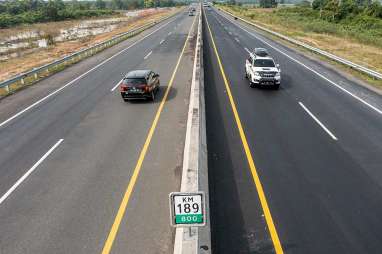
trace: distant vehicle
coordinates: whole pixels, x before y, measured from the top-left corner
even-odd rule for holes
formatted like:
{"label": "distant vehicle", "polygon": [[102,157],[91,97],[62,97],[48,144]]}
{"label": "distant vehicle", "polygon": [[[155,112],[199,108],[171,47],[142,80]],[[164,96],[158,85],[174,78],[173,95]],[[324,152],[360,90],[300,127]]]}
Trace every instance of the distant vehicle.
{"label": "distant vehicle", "polygon": [[276,64],[272,57],[270,57],[266,49],[260,48],[255,48],[255,50],[248,55],[250,56],[246,59],[245,66],[245,75],[249,80],[250,87],[255,87],[258,85],[272,86],[273,88],[278,89],[280,85],[281,81],[281,70],[279,64]]}
{"label": "distant vehicle", "polygon": [[155,96],[159,89],[160,84],[159,75],[150,70],[135,70],[126,74],[120,86],[120,90],[122,98],[126,101],[130,99],[149,99],[153,101],[155,100]]}
{"label": "distant vehicle", "polygon": [[190,10],[188,14],[188,16],[194,16],[195,14],[195,12]]}

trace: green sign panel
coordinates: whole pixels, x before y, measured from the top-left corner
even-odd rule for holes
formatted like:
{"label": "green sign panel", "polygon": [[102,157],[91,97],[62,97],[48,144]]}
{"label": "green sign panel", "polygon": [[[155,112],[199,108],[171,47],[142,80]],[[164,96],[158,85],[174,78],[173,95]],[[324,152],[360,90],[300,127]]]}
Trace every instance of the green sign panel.
{"label": "green sign panel", "polygon": [[203,222],[203,215],[201,214],[195,214],[193,215],[176,215],[175,218],[175,223],[178,224],[192,224],[197,223],[202,224]]}

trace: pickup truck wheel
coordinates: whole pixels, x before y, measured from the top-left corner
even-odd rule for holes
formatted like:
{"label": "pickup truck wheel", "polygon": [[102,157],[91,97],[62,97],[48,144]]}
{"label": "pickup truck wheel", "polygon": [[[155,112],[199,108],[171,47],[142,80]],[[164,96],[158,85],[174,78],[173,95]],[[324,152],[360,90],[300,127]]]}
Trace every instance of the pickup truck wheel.
{"label": "pickup truck wheel", "polygon": [[250,81],[249,84],[249,85],[251,88],[255,88],[256,86],[256,84]]}
{"label": "pickup truck wheel", "polygon": [[245,78],[248,78],[248,75],[246,70],[245,73]]}
{"label": "pickup truck wheel", "polygon": [[151,101],[154,101],[155,99],[155,94],[154,90],[152,90],[150,98]]}
{"label": "pickup truck wheel", "polygon": [[278,90],[280,86],[280,84],[275,84],[277,85],[274,85],[273,89],[274,87],[274,90]]}

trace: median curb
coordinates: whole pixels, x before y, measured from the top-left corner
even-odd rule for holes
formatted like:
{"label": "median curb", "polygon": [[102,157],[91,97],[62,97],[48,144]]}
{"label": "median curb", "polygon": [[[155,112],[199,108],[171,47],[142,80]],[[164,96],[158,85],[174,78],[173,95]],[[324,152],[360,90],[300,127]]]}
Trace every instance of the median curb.
{"label": "median curb", "polygon": [[207,254],[211,253],[210,219],[209,210],[209,198],[208,175],[207,153],[205,112],[204,89],[203,49],[202,32],[201,5],[198,21],[197,40],[196,40],[194,64],[191,88],[186,133],[183,162],[183,167],[181,185],[181,192],[193,192],[202,191],[205,193],[206,213],[206,225],[203,227],[192,227],[176,228],[174,247],[174,254]]}

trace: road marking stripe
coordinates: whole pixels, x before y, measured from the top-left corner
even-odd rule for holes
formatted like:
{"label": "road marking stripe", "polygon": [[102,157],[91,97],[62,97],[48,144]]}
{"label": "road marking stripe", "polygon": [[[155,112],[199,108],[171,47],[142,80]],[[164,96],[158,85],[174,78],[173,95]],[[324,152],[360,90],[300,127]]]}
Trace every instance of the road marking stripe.
{"label": "road marking stripe", "polygon": [[247,49],[249,48],[244,47],[244,48],[248,53],[252,53]]}
{"label": "road marking stripe", "polygon": [[120,85],[123,80],[122,78],[110,91],[112,92]]}
{"label": "road marking stripe", "polygon": [[172,33],[173,32],[169,32],[168,35],[171,35]]}
{"label": "road marking stripe", "polygon": [[314,113],[311,113],[307,107],[301,102],[299,102],[299,105],[314,119],[316,123],[320,125],[326,132],[327,133],[331,136],[331,138],[337,141],[338,140],[336,136],[323,124],[319,121],[317,117],[312,114]]}
{"label": "road marking stripe", "polygon": [[[181,60],[186,48],[188,40],[188,36],[185,41],[184,45],[178,59],[166,90],[163,98],[157,111],[151,127],[148,134],[143,147],[141,151],[136,165],[134,169],[133,173],[129,182],[118,210],[114,221],[103,248],[102,254],[109,254],[118,231],[121,222],[125,213],[130,197],[132,193],[137,180],[144,160],[159,119],[170,90],[172,86],[173,82]],[[188,34],[190,34],[194,25],[196,17],[196,15],[191,26]]]}
{"label": "road marking stripe", "polygon": [[237,111],[235,102],[231,92],[230,86],[226,77],[224,69],[221,62],[209,24],[208,20],[205,14],[207,25],[212,43],[214,50],[218,63],[225,85],[227,93],[237,126],[245,152],[247,159],[253,178],[259,198],[265,218],[271,237],[276,253],[277,254],[283,254],[283,250],[273,220],[268,204],[256,167],[250,150],[244,130],[242,126],[241,121],[239,115]]}
{"label": "road marking stripe", "polygon": [[152,51],[151,51],[144,57],[145,61],[152,53]]}
{"label": "road marking stripe", "polygon": [[239,44],[240,40],[239,39],[235,37],[235,39]]}
{"label": "road marking stripe", "polygon": [[[317,75],[328,82],[341,90],[362,103],[375,111],[380,114],[382,114],[382,110],[372,105],[356,95],[347,90],[333,81],[329,79],[322,74],[309,67],[298,60],[290,56],[282,51],[281,50],[262,39],[256,36],[251,32],[243,28],[235,23],[231,22],[231,23],[235,25],[255,38],[287,57],[293,61],[299,64],[310,71]],[[223,17],[229,21],[230,21],[228,18],[223,15],[221,16]]]}
{"label": "road marking stripe", "polygon": [[159,44],[161,44],[166,40],[162,39]]}
{"label": "road marking stripe", "polygon": [[109,61],[115,57],[126,51],[132,47],[139,43],[148,37],[166,26],[170,23],[174,21],[175,20],[171,20],[145,36],[135,42],[126,48],[118,52],[95,66],[71,81],[63,86],[56,90],[24,109],[20,111],[11,117],[1,123],[0,122],[0,127],[4,126],[4,125],[23,114],[24,113],[33,108],[42,102],[56,94],[65,88],[71,85],[75,82]]}
{"label": "road marking stripe", "polygon": [[15,191],[18,186],[38,167],[58,146],[62,143],[64,139],[61,139],[57,141],[55,145],[54,145],[37,161],[22,177],[18,179],[14,185],[0,198],[0,205],[11,195],[13,191]]}

